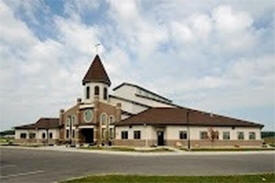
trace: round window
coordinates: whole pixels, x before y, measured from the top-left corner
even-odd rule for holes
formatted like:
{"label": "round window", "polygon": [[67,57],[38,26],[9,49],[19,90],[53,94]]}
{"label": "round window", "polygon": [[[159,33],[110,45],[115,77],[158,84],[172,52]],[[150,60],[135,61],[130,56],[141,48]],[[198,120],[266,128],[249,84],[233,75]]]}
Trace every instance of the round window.
{"label": "round window", "polygon": [[85,111],[84,114],[84,121],[87,122],[91,122],[93,118],[93,111],[90,109],[89,109]]}

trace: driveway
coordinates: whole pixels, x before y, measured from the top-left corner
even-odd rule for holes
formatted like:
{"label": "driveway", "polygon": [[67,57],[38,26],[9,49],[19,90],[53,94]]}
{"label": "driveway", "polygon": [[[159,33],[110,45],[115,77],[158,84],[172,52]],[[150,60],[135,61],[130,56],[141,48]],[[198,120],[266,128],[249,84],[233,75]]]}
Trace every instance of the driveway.
{"label": "driveway", "polygon": [[0,148],[1,155],[0,162],[0,174],[1,182],[40,183],[44,183],[53,182],[66,179],[72,177],[81,176],[91,174],[116,173],[130,174],[167,175],[220,175],[241,174],[254,173],[275,172],[275,153],[242,154],[208,155],[193,155],[141,156],[133,156],[110,154],[85,153],[75,152],[67,152],[40,150],[18,149]]}

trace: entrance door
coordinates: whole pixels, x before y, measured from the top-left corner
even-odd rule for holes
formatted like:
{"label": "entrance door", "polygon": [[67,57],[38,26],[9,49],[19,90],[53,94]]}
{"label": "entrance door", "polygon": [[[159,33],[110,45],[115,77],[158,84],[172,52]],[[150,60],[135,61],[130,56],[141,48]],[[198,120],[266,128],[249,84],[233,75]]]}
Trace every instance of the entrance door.
{"label": "entrance door", "polygon": [[84,138],[84,143],[93,143],[94,141],[94,130],[92,129],[81,129],[81,132]]}
{"label": "entrance door", "polygon": [[164,144],[164,131],[157,131],[158,147],[159,146],[163,146]]}

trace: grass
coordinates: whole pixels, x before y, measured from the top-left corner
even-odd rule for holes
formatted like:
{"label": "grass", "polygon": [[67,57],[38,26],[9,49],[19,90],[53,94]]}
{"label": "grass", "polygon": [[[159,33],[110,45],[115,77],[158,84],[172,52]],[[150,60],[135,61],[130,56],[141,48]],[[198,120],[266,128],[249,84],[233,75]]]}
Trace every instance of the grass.
{"label": "grass", "polygon": [[80,147],[80,149],[94,150],[98,150],[113,151],[130,152],[173,152],[173,150],[166,148],[162,148],[146,149],[138,149],[131,147],[99,147],[95,146],[93,147]]}
{"label": "grass", "polygon": [[[214,152],[219,152],[223,151],[232,152],[249,151],[274,151],[275,149],[275,148],[216,148],[218,149],[212,148],[201,148],[199,149],[191,149],[191,151],[202,151],[200,152],[206,151],[207,153],[207,151],[211,152],[209,151]],[[185,149],[180,149],[183,150],[187,150]]]}
{"label": "grass", "polygon": [[15,141],[13,140],[15,139],[11,138],[0,137],[0,144],[4,144],[7,143]]}
{"label": "grass", "polygon": [[275,146],[275,137],[267,137],[263,138],[263,139],[265,143],[271,145],[271,146]]}
{"label": "grass", "polygon": [[244,175],[226,176],[153,176],[131,175],[94,175],[81,178],[71,179],[73,180],[64,181],[61,183],[259,183],[263,182],[268,183],[274,183],[275,181],[275,173],[269,174]]}

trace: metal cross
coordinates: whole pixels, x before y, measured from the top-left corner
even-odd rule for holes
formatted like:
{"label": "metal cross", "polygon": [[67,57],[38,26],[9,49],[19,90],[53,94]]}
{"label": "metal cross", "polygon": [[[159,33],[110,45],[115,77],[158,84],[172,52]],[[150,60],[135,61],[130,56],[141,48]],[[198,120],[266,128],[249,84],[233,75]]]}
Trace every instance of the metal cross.
{"label": "metal cross", "polygon": [[97,55],[98,53],[98,48],[100,45],[100,43],[96,43],[98,44],[95,44],[96,52]]}

